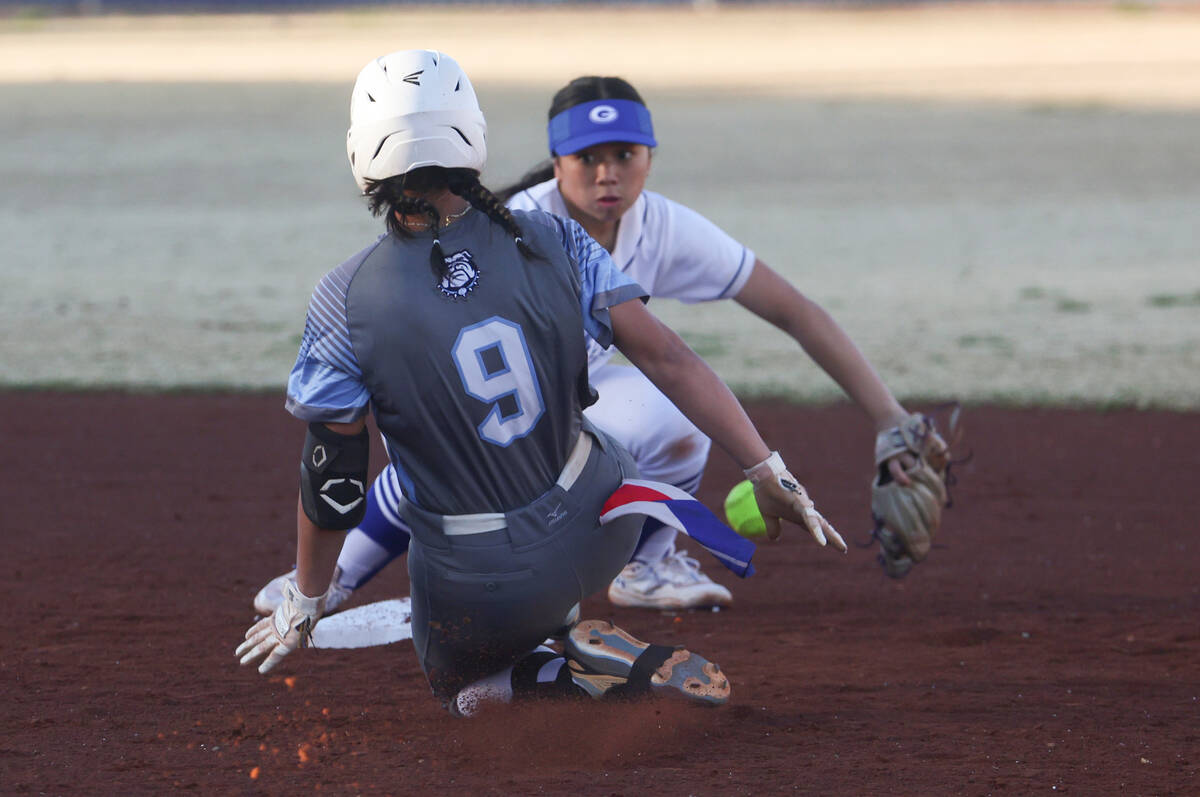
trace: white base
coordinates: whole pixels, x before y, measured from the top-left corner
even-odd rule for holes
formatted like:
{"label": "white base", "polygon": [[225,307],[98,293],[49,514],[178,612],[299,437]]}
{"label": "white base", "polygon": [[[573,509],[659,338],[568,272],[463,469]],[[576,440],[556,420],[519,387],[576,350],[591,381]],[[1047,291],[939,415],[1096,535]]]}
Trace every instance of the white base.
{"label": "white base", "polygon": [[375,602],[337,613],[321,619],[317,624],[312,635],[312,643],[317,648],[358,648],[389,644],[412,637],[410,597]]}

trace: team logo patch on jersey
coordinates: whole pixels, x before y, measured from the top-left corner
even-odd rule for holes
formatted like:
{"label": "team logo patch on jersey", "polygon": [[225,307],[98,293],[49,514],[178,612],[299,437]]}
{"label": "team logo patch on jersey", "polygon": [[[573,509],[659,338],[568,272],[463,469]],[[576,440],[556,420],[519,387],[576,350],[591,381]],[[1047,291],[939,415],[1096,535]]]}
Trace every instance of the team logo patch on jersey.
{"label": "team logo patch on jersey", "polygon": [[455,300],[464,298],[477,287],[479,280],[479,271],[475,265],[471,253],[466,250],[462,250],[446,257],[447,272],[437,287],[447,297]]}

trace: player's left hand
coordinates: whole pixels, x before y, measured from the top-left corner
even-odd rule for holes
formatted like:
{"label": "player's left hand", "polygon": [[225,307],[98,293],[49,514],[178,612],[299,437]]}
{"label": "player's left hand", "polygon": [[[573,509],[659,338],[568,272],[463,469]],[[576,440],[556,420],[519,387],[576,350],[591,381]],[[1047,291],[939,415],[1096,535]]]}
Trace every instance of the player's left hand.
{"label": "player's left hand", "polygon": [[755,499],[764,521],[768,538],[773,540],[779,538],[782,532],[781,518],[804,526],[818,543],[823,546],[829,543],[842,552],[847,552],[846,543],[834,528],[820,513],[802,485],[787,469],[777,451],[762,462],[743,471],[754,487]]}
{"label": "player's left hand", "polygon": [[[871,509],[875,524],[871,537],[880,543],[880,561],[889,577],[900,578],[928,556],[933,538],[939,530],[943,507],[949,506],[950,462],[949,445],[936,430],[932,417],[914,412],[896,425],[881,431],[877,435],[875,448],[876,474],[871,483]],[[961,430],[958,423],[959,410],[956,404],[950,419],[951,439],[956,439]]]}
{"label": "player's left hand", "polygon": [[257,670],[264,675],[296,648],[308,646],[313,629],[324,610],[325,594],[313,599],[304,595],[293,581],[288,580],[284,588],[284,600],[276,609],[272,615],[257,622],[246,631],[245,640],[235,651],[242,665],[250,664],[260,658],[265,657]]}

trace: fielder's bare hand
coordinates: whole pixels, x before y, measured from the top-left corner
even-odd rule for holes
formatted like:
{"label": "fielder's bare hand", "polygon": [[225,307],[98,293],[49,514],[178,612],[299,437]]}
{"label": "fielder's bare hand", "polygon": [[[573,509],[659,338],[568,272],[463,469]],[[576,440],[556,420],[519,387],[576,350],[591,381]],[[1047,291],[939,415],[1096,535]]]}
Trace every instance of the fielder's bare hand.
{"label": "fielder's bare hand", "polygon": [[772,453],[766,460],[744,471],[754,488],[755,499],[763,517],[768,538],[774,540],[779,538],[782,532],[781,519],[785,519],[807,528],[819,545],[824,546],[829,542],[843,553],[848,549],[843,539],[834,528],[818,511],[802,485],[787,469],[777,451]]}
{"label": "fielder's bare hand", "polygon": [[246,631],[245,640],[235,651],[242,665],[250,664],[260,658],[265,657],[258,668],[259,672],[265,674],[296,648],[308,646],[313,628],[324,611],[325,594],[313,599],[304,595],[293,581],[289,580],[284,589],[285,600],[277,607],[273,614],[257,622]]}

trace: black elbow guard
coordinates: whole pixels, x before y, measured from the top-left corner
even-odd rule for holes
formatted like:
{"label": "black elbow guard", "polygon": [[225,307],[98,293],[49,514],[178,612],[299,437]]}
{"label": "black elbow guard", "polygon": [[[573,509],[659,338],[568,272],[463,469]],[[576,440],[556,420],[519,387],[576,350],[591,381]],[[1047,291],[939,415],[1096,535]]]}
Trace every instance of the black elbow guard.
{"label": "black elbow guard", "polygon": [[348,530],[358,525],[364,516],[366,507],[365,489],[367,478],[369,451],[369,439],[365,427],[358,435],[345,435],[332,430],[320,423],[310,423],[308,429],[302,455],[300,481],[302,506],[307,516],[321,529]]}

